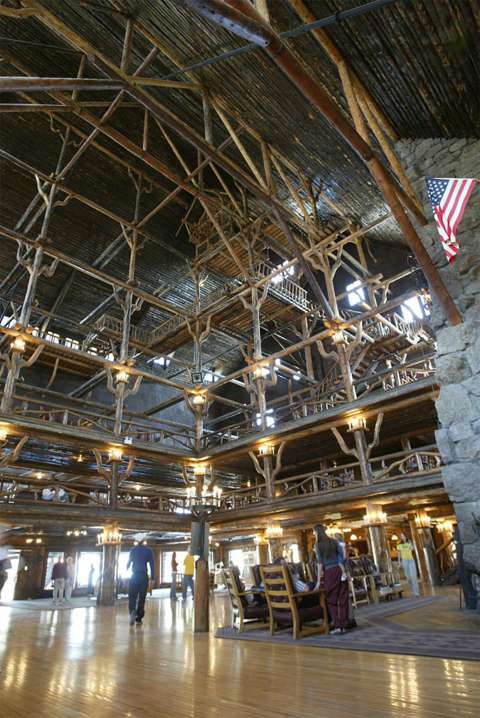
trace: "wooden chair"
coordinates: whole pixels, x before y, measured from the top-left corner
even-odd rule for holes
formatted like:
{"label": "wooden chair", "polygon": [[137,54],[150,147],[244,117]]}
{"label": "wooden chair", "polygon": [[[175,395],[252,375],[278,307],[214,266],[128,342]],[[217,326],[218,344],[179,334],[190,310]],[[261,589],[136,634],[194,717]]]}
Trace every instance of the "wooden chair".
{"label": "wooden chair", "polygon": [[[270,634],[273,635],[278,626],[293,626],[293,636],[295,640],[310,635],[329,632],[328,617],[324,589],[299,593],[295,592],[288,567],[283,565],[261,566],[261,572],[268,606],[270,622]],[[318,605],[302,608],[302,599],[314,595],[319,597]],[[304,626],[305,623],[310,623],[322,620],[322,626]]]}
{"label": "wooden chair", "polygon": [[247,596],[250,595],[258,597],[257,593],[245,590],[241,585],[237,571],[233,568],[223,570],[224,581],[229,593],[233,612],[233,623],[235,624],[237,617],[239,620],[239,632],[261,628],[267,628],[268,624],[267,622],[268,612],[267,605],[252,604],[248,603]]}

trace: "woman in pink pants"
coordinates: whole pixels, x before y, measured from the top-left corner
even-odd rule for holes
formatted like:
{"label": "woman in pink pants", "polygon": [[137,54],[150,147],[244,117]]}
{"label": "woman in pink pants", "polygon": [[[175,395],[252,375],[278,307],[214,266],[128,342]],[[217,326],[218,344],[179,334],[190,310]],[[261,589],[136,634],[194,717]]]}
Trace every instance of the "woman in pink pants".
{"label": "woman in pink pants", "polygon": [[319,588],[323,577],[326,596],[327,607],[333,624],[332,634],[345,634],[348,621],[348,585],[344,562],[344,553],[340,544],[334,539],[327,536],[324,525],[317,525],[315,529],[316,537],[316,554],[318,565],[318,576],[316,588]]}

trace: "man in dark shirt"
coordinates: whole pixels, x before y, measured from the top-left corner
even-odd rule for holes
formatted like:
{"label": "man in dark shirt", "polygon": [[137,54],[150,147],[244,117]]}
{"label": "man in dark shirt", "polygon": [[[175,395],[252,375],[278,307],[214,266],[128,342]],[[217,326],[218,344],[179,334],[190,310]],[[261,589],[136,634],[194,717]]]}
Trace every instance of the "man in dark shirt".
{"label": "man in dark shirt", "polygon": [[132,575],[129,581],[129,603],[130,625],[136,624],[141,624],[144,616],[144,608],[149,579],[147,569],[147,564],[150,569],[150,579],[153,583],[155,573],[154,566],[154,558],[152,550],[145,545],[139,544],[131,550],[127,566],[127,570],[132,565]]}

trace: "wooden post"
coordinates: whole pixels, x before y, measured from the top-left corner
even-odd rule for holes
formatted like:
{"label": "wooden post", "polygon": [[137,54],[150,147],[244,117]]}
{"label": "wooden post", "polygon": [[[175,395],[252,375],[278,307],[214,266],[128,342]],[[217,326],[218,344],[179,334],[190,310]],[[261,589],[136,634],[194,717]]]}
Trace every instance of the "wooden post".
{"label": "wooden post", "polygon": [[117,595],[117,572],[119,549],[119,544],[107,544],[103,546],[102,567],[99,589],[97,599],[97,605],[102,606],[115,606]]}
{"label": "wooden post", "polygon": [[209,632],[209,573],[208,560],[201,558],[196,563],[194,603],[194,632],[197,633]]}
{"label": "wooden post", "polygon": [[385,527],[382,525],[372,525],[368,527],[368,535],[374,561],[378,569],[382,573],[392,573],[392,566]]}

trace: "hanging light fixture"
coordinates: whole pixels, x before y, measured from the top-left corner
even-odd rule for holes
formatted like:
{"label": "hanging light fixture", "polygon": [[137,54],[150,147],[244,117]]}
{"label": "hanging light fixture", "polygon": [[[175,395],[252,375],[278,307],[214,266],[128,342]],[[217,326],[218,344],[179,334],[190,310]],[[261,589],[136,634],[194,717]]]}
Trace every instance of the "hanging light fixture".
{"label": "hanging light fixture", "polygon": [[115,447],[111,447],[108,451],[108,456],[110,461],[121,461],[123,456],[122,452],[122,448],[114,446]]}
{"label": "hanging light fixture", "polygon": [[420,528],[429,528],[431,525],[431,518],[425,510],[419,510],[415,517],[415,524]]}
{"label": "hanging light fixture", "polygon": [[264,365],[259,365],[254,369],[253,374],[256,379],[265,378],[269,376],[270,372],[268,366]]}
{"label": "hanging light fixture", "polygon": [[120,545],[122,537],[117,525],[108,525],[103,528],[102,533],[97,535],[97,545],[101,546],[108,545]]}
{"label": "hanging light fixture", "polygon": [[186,505],[196,517],[206,517],[221,506],[222,492],[222,488],[218,486],[212,486],[210,474],[210,467],[204,463],[199,463],[193,466],[193,471],[194,481],[186,488]]}
{"label": "hanging light fixture", "polygon": [[348,431],[352,432],[359,430],[365,430],[367,427],[367,422],[365,417],[361,414],[356,414],[348,419]]}
{"label": "hanging light fixture", "polygon": [[201,407],[204,406],[207,400],[205,393],[200,391],[195,393],[194,393],[191,400],[193,405],[197,407]]}
{"label": "hanging light fixture", "polygon": [[128,383],[130,375],[129,374],[124,368],[117,370],[116,377],[116,382],[119,383]]}
{"label": "hanging light fixture", "polygon": [[14,351],[22,352],[25,351],[26,347],[26,342],[24,338],[20,336],[16,336],[12,342],[11,346]]}
{"label": "hanging light fixture", "polygon": [[258,447],[257,451],[259,456],[270,456],[274,455],[275,451],[275,447],[272,443],[268,442],[262,442]]}
{"label": "hanging light fixture", "polygon": [[363,518],[364,524],[368,526],[374,526],[383,525],[387,523],[388,518],[386,513],[382,510],[380,506],[372,505],[367,506],[367,511]]}
{"label": "hanging light fixture", "polygon": [[0,441],[3,442],[7,440],[8,436],[8,431],[6,427],[7,426],[0,426]]}
{"label": "hanging light fixture", "polygon": [[269,539],[274,539],[283,537],[283,529],[280,524],[276,524],[272,524],[268,525],[265,531],[265,537]]}

